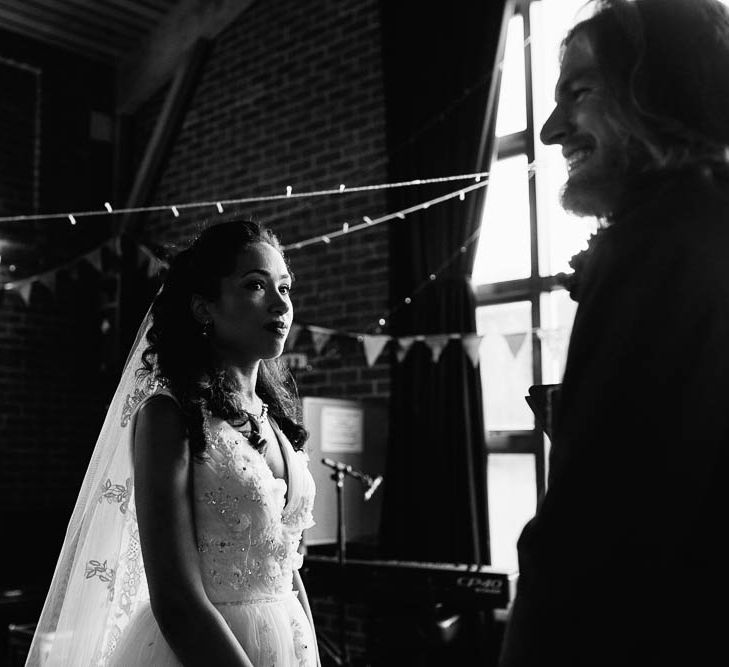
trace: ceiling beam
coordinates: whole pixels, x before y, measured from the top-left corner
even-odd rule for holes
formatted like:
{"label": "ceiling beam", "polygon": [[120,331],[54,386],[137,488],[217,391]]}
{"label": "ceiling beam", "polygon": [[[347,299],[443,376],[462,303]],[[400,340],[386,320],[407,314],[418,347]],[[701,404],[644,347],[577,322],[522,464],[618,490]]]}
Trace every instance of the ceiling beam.
{"label": "ceiling beam", "polygon": [[[64,4],[68,6],[73,6],[83,10],[87,13],[92,13],[105,17],[109,20],[126,24],[134,27],[141,32],[148,32],[157,22],[160,17],[154,18],[142,16],[128,9],[120,8],[107,2],[99,2],[99,0],[64,0]],[[58,4],[57,0],[44,0],[55,5]]]}
{"label": "ceiling beam", "polygon": [[72,6],[67,1],[60,3],[56,0],[2,0],[3,6],[25,15],[39,20],[52,26],[67,28],[72,25],[72,33],[81,34],[89,38],[97,38],[101,41],[109,41],[105,34],[112,33],[120,44],[127,44],[137,42],[152,28],[153,23],[141,28],[114,18],[102,12]]}
{"label": "ceiling beam", "polygon": [[[147,205],[150,194],[158,179],[183,121],[198,82],[210,45],[208,40],[200,39],[191,48],[187,57],[177,69],[152,133],[139,166],[136,171],[135,179],[124,208],[134,208]],[[115,221],[115,237],[125,232],[132,232],[140,222],[140,217],[127,213]]]}
{"label": "ceiling beam", "polygon": [[126,0],[104,0],[104,4],[115,6],[129,13],[134,13],[151,21],[156,23],[161,17],[169,11],[169,7],[150,7],[142,2]]}
{"label": "ceiling beam", "polygon": [[48,25],[40,21],[28,18],[19,17],[16,12],[8,11],[0,6],[0,25],[3,29],[20,34],[42,42],[52,43],[74,52],[84,54],[90,57],[107,62],[114,61],[119,53],[119,49],[101,40],[92,40]]}
{"label": "ceiling beam", "polygon": [[117,110],[121,113],[131,113],[157,90],[168,81],[179,65],[199,39],[212,40],[254,2],[254,0],[217,0],[213,2],[201,2],[197,0],[181,0],[128,58],[121,61],[119,69],[117,96]]}

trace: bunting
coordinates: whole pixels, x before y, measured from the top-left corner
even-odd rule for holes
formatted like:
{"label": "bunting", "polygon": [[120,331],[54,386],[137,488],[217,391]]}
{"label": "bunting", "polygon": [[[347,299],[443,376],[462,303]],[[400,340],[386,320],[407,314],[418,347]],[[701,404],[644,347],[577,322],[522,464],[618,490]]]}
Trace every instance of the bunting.
{"label": "bunting", "polygon": [[482,335],[474,334],[470,334],[462,337],[462,345],[474,368],[478,365],[480,358],[480,348],[484,338]]}
{"label": "bunting", "polygon": [[384,348],[391,338],[385,335],[363,335],[363,343],[366,360],[368,367],[372,367]]}
{"label": "bunting", "polygon": [[32,289],[33,283],[34,282],[28,281],[18,285],[17,291],[26,306],[29,304]]}
{"label": "bunting", "polygon": [[503,334],[513,357],[516,358],[521,350],[526,339],[527,333],[525,332],[519,332],[515,333]]}
{"label": "bunting", "polygon": [[332,330],[314,326],[308,327],[314,347],[319,356],[324,348],[334,332]]}
{"label": "bunting", "polygon": [[[80,278],[79,267],[84,262],[91,266],[97,273],[103,273],[103,249],[107,249],[110,254],[115,257],[121,257],[121,240],[117,237],[109,240],[73,260],[48,271],[21,279],[0,284],[0,290],[11,291],[18,294],[27,307],[30,302],[33,284],[39,283],[45,286],[53,295],[56,291],[58,273],[66,273],[76,279]],[[150,277],[158,273],[161,268],[166,267],[166,263],[156,257],[153,252],[143,245],[138,245],[136,249],[137,255],[136,266],[141,269],[147,264],[146,274]]]}
{"label": "bunting", "polygon": [[297,323],[293,322],[290,327],[288,335],[285,344],[284,350],[287,352],[292,351],[298,339],[299,335],[302,330],[302,326]]}
{"label": "bunting", "polygon": [[398,363],[402,363],[402,362],[406,356],[415,340],[415,336],[409,336],[405,337],[401,337],[397,339],[398,345],[396,351],[396,355]]}
{"label": "bunting", "polygon": [[102,273],[102,267],[101,248],[98,248],[84,255],[85,260],[99,273]]}
{"label": "bunting", "polygon": [[426,342],[430,348],[432,353],[432,359],[433,363],[437,363],[443,350],[450,340],[450,336],[446,334],[438,334],[436,335],[426,336]]}
{"label": "bunting", "polygon": [[39,276],[38,281],[46,287],[51,293],[55,295],[56,287],[56,274],[52,272],[48,272]]}
{"label": "bunting", "polygon": [[[362,344],[367,367],[375,365],[388,344],[393,342],[397,362],[402,363],[414,345],[422,343],[430,350],[432,362],[438,363],[446,346],[452,341],[458,342],[474,368],[479,364],[482,343],[485,337],[500,336],[505,340],[513,358],[517,357],[529,335],[535,333],[552,360],[561,362],[566,352],[570,327],[540,328],[520,332],[479,334],[475,333],[454,333],[404,336],[400,337],[381,334],[370,334],[342,331],[324,327],[293,322],[285,346],[285,352],[290,358],[289,367],[311,369],[304,354],[294,352],[304,330],[308,331],[316,354],[320,356],[333,336],[354,338]],[[78,275],[78,268],[81,262],[86,262],[98,272],[103,270],[102,249],[106,248],[113,256],[120,257],[121,246],[119,238],[113,238],[72,261],[47,272],[3,284],[0,289],[16,292],[26,307],[30,304],[35,283],[40,283],[54,295],[56,291],[58,273],[64,272]],[[151,277],[168,265],[161,260],[146,246],[138,244],[136,266]]]}

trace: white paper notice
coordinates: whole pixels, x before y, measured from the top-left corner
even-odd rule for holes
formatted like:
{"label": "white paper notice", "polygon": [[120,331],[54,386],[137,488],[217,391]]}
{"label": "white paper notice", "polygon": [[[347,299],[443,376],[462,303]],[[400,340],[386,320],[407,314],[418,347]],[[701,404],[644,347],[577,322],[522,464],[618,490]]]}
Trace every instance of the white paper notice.
{"label": "white paper notice", "polygon": [[357,453],[363,451],[363,409],[355,407],[344,407],[324,406],[321,413],[321,451],[332,453]]}

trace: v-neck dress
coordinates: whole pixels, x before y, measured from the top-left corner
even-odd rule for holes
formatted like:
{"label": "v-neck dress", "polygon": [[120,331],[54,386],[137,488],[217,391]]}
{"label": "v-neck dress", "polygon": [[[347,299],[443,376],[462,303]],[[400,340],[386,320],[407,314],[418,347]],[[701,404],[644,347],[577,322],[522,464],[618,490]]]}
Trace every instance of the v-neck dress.
{"label": "v-neck dress", "polygon": [[[206,452],[204,461],[193,463],[193,509],[201,575],[206,594],[221,614],[256,667],[307,667],[316,665],[316,651],[309,621],[293,589],[293,571],[302,566],[302,557],[298,552],[303,530],[314,524],[312,516],[315,488],[305,452],[295,450],[273,420],[269,420],[283,454],[288,481],[275,478],[261,453],[254,449],[245,437],[223,420],[208,415],[205,421]],[[138,609],[113,653],[112,665],[180,665],[160,631],[149,606],[145,604]]]}

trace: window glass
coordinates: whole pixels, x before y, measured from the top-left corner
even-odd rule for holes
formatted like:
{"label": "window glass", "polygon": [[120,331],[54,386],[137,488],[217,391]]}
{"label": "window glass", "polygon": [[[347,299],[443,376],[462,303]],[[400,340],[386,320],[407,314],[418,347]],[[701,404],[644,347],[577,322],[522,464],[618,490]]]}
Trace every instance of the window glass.
{"label": "window glass", "polygon": [[518,570],[518,563],[516,546],[518,538],[525,524],[535,513],[537,499],[536,494],[536,477],[534,456],[530,454],[499,454],[488,454],[487,474],[491,552],[491,562],[494,567]]}
{"label": "window glass", "polygon": [[541,342],[543,383],[550,384],[561,382],[566,360],[568,344],[577,304],[564,289],[540,294],[540,307],[541,325],[538,335]]}
{"label": "window glass", "polygon": [[532,362],[531,311],[530,301],[510,303],[477,307],[477,331],[484,336],[480,352],[486,431],[531,430],[534,426],[534,417],[524,398],[533,382]]}
{"label": "window glass", "polygon": [[528,163],[525,155],[521,155],[493,163],[486,195],[472,279],[475,284],[491,283],[529,277],[531,273],[530,214],[528,183]]}
{"label": "window glass", "polygon": [[509,21],[499,96],[496,126],[496,136],[499,137],[526,130],[526,111],[524,41],[524,31],[523,18],[519,15],[515,15]]}
{"label": "window glass", "polygon": [[539,258],[540,276],[572,271],[568,264],[570,257],[587,246],[586,241],[596,228],[595,218],[582,218],[565,212],[560,205],[560,192],[568,177],[560,145],[544,146],[539,139],[539,132],[554,107],[554,90],[559,74],[559,59],[561,42],[569,29],[578,19],[586,15],[581,10],[585,4],[584,0],[541,0],[530,5],[534,119],[535,137],[536,186],[539,235]]}

